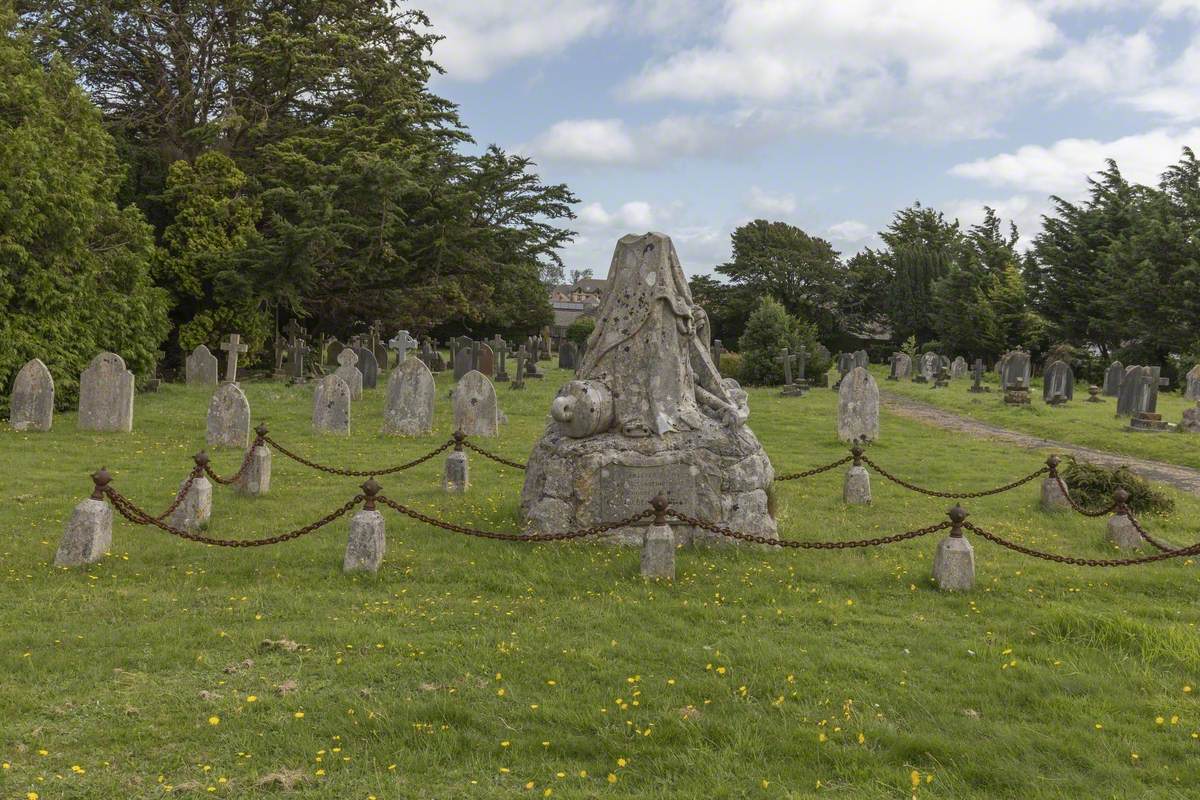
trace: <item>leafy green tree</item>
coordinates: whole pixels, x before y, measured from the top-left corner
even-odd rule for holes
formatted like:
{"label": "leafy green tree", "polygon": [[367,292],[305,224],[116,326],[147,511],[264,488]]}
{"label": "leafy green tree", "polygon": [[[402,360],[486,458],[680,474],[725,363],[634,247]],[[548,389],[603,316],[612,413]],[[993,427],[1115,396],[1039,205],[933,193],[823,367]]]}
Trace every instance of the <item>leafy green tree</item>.
{"label": "leafy green tree", "polygon": [[815,323],[823,336],[834,332],[837,322],[836,316],[844,284],[845,274],[837,252],[828,241],[808,234],[794,225],[758,219],[741,226],[732,233],[732,260],[716,268],[717,272],[728,277],[733,284],[744,288],[755,297],[769,295],[778,299],[787,312]]}
{"label": "leafy green tree", "polygon": [[587,316],[580,316],[569,325],[566,331],[566,337],[578,345],[584,345],[595,327],[595,320]]}
{"label": "leafy green tree", "polygon": [[818,344],[818,333],[815,325],[803,322],[789,315],[783,305],[772,297],[766,296],[761,298],[757,307],[750,316],[744,332],[738,342],[738,351],[741,357],[739,380],[752,385],[778,385],[784,381],[783,364],[777,360],[785,346],[792,353],[798,352],[801,346],[805,347],[811,367],[808,372],[812,374],[829,369],[829,364],[823,364],[814,357]]}
{"label": "leafy green tree", "polygon": [[961,256],[962,236],[957,222],[947,222],[942,213],[917,203],[910,207],[898,211],[889,226],[879,234],[888,248],[881,258],[892,277],[888,315],[892,323],[894,340],[915,336],[923,342],[936,335],[933,283],[949,273]]}
{"label": "leafy green tree", "polygon": [[745,287],[719,281],[710,275],[693,275],[688,282],[693,298],[705,311],[709,318],[713,338],[722,340],[725,346],[732,349],[744,330],[749,316],[757,305],[757,297]]}
{"label": "leafy green tree", "polygon": [[154,352],[168,331],[166,294],[152,286],[148,269],[154,250],[152,233],[137,208],[119,206],[115,199],[124,174],[111,136],[105,132],[99,112],[77,86],[70,66],[55,59],[43,67],[35,58],[27,36],[17,31],[14,15],[0,8],[0,191],[0,385],[9,386],[16,371],[28,358],[42,358],[55,378],[57,404],[66,408],[78,398],[78,376],[97,353],[107,350],[120,354],[134,374],[144,374],[154,365]]}
{"label": "leafy green tree", "polygon": [[164,198],[174,217],[163,233],[163,244],[154,274],[159,283],[174,289],[172,319],[176,327],[178,346],[186,352],[203,343],[215,351],[223,334],[239,332],[253,355],[271,334],[271,319],[267,309],[267,299],[248,275],[237,268],[235,257],[255,234],[261,211],[258,201],[246,193],[247,177],[228,156],[212,150],[198,157],[193,164],[181,159],[170,167]]}

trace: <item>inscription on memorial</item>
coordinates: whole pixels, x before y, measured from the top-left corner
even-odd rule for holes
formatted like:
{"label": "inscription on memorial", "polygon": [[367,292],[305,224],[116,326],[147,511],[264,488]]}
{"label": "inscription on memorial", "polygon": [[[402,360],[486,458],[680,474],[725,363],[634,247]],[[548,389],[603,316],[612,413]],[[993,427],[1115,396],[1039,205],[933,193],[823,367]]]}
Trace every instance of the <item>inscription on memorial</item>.
{"label": "inscription on memorial", "polygon": [[600,490],[596,495],[604,503],[603,507],[594,509],[592,516],[599,522],[615,521],[648,509],[650,499],[662,492],[670,501],[673,509],[685,514],[695,516],[700,514],[697,501],[697,483],[699,470],[691,465],[678,463],[659,465],[631,465],[611,463],[600,471]]}

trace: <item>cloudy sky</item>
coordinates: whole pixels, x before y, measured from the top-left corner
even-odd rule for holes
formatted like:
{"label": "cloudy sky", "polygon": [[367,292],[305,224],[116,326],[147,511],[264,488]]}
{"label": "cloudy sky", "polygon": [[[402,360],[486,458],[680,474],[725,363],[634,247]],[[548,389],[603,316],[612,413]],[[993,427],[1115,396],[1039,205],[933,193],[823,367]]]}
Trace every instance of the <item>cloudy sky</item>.
{"label": "cloudy sky", "polygon": [[709,271],[728,258],[731,229],[756,216],[788,221],[829,240],[846,255],[872,244],[895,210],[919,200],[967,223],[979,220],[984,203],[1015,220],[1025,238],[1035,234],[1051,193],[1076,199],[1086,190],[1085,177],[1114,157],[1128,178],[1152,183],[1186,143],[1200,150],[1200,0],[717,0],[415,0],[446,38],[434,53],[448,73],[435,82],[436,91],[460,104],[462,116],[481,145],[492,143],[533,156],[546,180],[567,182],[580,198],[577,242],[565,253],[568,266],[606,273],[614,242],[622,233],[661,230],[672,235],[689,274]]}

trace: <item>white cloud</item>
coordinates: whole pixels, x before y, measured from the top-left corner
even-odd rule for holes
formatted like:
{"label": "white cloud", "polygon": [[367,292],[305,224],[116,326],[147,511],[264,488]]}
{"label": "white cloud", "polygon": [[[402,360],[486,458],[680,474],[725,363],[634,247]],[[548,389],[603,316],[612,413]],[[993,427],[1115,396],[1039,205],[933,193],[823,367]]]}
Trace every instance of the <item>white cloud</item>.
{"label": "white cloud", "polygon": [[1044,195],[1017,194],[1007,197],[987,200],[969,199],[959,200],[946,204],[945,211],[947,218],[957,219],[964,230],[983,221],[985,206],[993,209],[1002,221],[1004,235],[1008,232],[1007,226],[1010,221],[1016,224],[1020,238],[1018,244],[1018,249],[1027,249],[1042,226],[1042,216],[1051,212],[1052,204],[1048,197]]}
{"label": "white cloud", "polygon": [[828,226],[827,231],[830,238],[841,242],[853,244],[864,242],[874,236],[875,232],[869,225],[857,220],[847,220]]}
{"label": "white cloud", "polygon": [[521,59],[554,55],[565,50],[575,42],[604,30],[614,18],[616,7],[614,0],[426,0],[420,6],[430,17],[434,30],[446,37],[434,47],[434,59],[445,68],[450,79],[472,81],[484,80],[500,69]]}
{"label": "white cloud", "polygon": [[616,119],[580,119],[558,121],[530,144],[519,149],[530,149],[541,157],[559,161],[605,164],[629,163],[637,159],[637,148],[623,121]]}
{"label": "white cloud", "polygon": [[662,205],[640,200],[626,201],[610,211],[602,202],[588,202],[578,209],[576,224],[579,234],[574,242],[564,248],[563,257],[568,269],[591,268],[597,276],[605,276],[617,239],[629,233],[639,234],[654,230],[663,232],[671,236],[687,275],[707,273],[730,257],[730,232],[734,225],[699,223],[683,204],[678,202]]}
{"label": "white cloud", "polygon": [[796,202],[794,196],[789,193],[773,194],[757,186],[752,186],[746,196],[746,204],[751,212],[777,216],[784,216],[792,214],[796,208]]}
{"label": "white cloud", "polygon": [[1156,184],[1160,175],[1167,166],[1178,161],[1182,147],[1200,148],[1200,127],[1183,130],[1159,129],[1104,142],[1093,139],[1062,139],[1049,146],[1027,145],[1012,152],[958,164],[950,168],[950,173],[957,176],[981,181],[990,185],[1012,187],[1023,191],[1058,195],[1071,198],[1083,195],[1087,188],[1084,176],[1103,169],[1105,159],[1115,159],[1123,175],[1129,180],[1149,184]]}

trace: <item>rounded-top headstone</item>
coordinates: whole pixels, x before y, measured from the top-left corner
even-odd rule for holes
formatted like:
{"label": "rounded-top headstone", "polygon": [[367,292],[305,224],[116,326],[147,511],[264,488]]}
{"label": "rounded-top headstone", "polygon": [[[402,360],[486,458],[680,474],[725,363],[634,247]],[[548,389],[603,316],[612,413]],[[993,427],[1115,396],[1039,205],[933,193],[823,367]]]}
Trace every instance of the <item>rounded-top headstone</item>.
{"label": "rounded-top headstone", "polygon": [[419,358],[406,358],[391,374],[388,383],[384,414],[383,432],[390,435],[413,436],[428,435],[432,430],[436,389],[433,376],[428,367]]}
{"label": "rounded-top headstone", "polygon": [[250,407],[247,398],[237,384],[228,382],[220,385],[213,393],[208,410],[206,430],[206,440],[209,447],[231,447],[245,450],[249,441],[251,417]]}
{"label": "rounded-top headstone", "polygon": [[185,380],[188,385],[213,386],[218,385],[218,372],[219,366],[217,358],[204,344],[200,344],[188,355],[185,361]]}
{"label": "rounded-top headstone", "polygon": [[124,360],[118,354],[105,352],[96,356],[81,375],[78,425],[81,430],[108,432],[128,432],[132,431],[134,394],[134,375],[126,367]]}
{"label": "rounded-top headstone", "polygon": [[847,442],[876,441],[879,437],[879,393],[875,380],[867,370],[861,367],[855,367],[842,382],[839,391],[838,414],[838,435],[841,440]]}
{"label": "rounded-top headstone", "polygon": [[349,388],[351,399],[358,400],[362,398],[363,384],[363,373],[357,368],[358,356],[352,348],[346,347],[338,354],[337,359],[340,366],[335,370],[334,374],[343,380]]}
{"label": "rounded-top headstone", "polygon": [[18,373],[14,381],[10,402],[10,424],[16,431],[48,431],[52,428],[55,390],[52,376],[45,364],[40,360],[35,358],[27,362]]}
{"label": "rounded-top headstone", "polygon": [[470,436],[496,436],[499,432],[499,411],[495,390],[491,381],[480,372],[473,370],[466,373],[456,386],[453,393],[453,407],[455,428]]}
{"label": "rounded-top headstone", "polygon": [[346,382],[336,374],[325,376],[317,386],[314,395],[313,426],[316,431],[329,433],[346,434],[350,433],[351,391]]}

